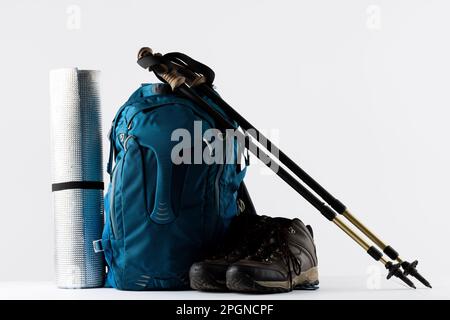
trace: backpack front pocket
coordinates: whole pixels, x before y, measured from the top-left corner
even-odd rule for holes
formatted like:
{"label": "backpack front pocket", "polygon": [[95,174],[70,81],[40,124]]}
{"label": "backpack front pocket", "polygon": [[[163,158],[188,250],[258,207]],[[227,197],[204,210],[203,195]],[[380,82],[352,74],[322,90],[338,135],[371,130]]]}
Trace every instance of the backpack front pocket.
{"label": "backpack front pocket", "polygon": [[129,135],[124,142],[123,170],[121,176],[121,200],[123,209],[122,213],[124,216],[123,220],[124,222],[124,237],[127,237],[145,224],[148,217],[146,207],[147,207],[145,194],[147,190],[144,178],[145,167],[143,161],[143,155],[140,147],[134,136]]}

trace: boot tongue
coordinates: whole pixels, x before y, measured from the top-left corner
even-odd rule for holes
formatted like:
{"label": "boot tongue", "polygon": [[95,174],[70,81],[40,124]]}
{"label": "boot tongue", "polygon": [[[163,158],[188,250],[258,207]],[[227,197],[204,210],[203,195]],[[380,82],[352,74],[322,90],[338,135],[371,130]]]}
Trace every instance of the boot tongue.
{"label": "boot tongue", "polygon": [[310,225],[306,225],[306,227],[308,230],[312,238],[314,238],[314,233],[312,227]]}
{"label": "boot tongue", "polygon": [[271,227],[268,234],[264,237],[263,237],[258,249],[257,249],[255,254],[251,256],[256,259],[261,261],[265,261],[277,255],[281,254],[280,248],[282,244],[280,242],[284,240],[282,235],[283,231],[278,224]]}
{"label": "boot tongue", "polygon": [[245,220],[240,220],[241,224],[239,227],[239,232],[237,232],[228,236],[228,244],[222,252],[221,256],[230,261],[234,261],[238,259],[244,258],[256,251],[261,244],[261,239],[263,239],[269,229],[270,223],[269,217],[261,216],[257,219],[254,217],[249,217]]}

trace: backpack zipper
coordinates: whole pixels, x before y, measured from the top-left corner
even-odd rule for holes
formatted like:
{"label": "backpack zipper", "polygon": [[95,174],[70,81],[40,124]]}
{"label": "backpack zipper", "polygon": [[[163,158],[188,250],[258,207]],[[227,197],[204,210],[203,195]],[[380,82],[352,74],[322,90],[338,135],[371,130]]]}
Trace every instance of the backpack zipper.
{"label": "backpack zipper", "polygon": [[119,165],[122,165],[123,160],[119,160],[121,161],[117,164],[115,169],[113,173],[111,184],[111,188],[110,209],[110,219],[113,237],[116,239],[118,233],[116,220],[115,211],[115,194],[116,180],[117,172],[119,168]]}
{"label": "backpack zipper", "polygon": [[[115,212],[115,194],[117,171],[121,168],[121,172],[123,172],[123,166],[125,155],[124,153],[124,155],[118,163],[117,163],[112,175],[111,186],[110,209],[110,213],[111,227],[113,235],[113,236],[116,240],[118,233],[117,224]],[[127,151],[127,143],[130,138],[135,138],[135,137],[131,135],[127,136],[123,133],[121,133],[119,138],[122,144],[125,154]]]}
{"label": "backpack zipper", "polygon": [[127,122],[127,129],[130,130],[132,129],[132,121],[135,117],[137,114],[155,110],[156,109],[163,106],[178,103],[173,101],[171,102],[167,102],[146,107],[142,109],[137,112],[135,112]]}
{"label": "backpack zipper", "polygon": [[[182,101],[170,101],[172,102],[167,102],[158,104],[151,106],[146,107],[142,109],[137,112],[135,112],[127,122],[127,130],[131,130],[133,126],[132,120],[140,113],[145,113],[159,108],[160,107],[167,105],[174,105],[179,104],[190,108],[193,113],[201,118],[203,118],[201,114],[199,114],[196,109],[187,103]],[[207,121],[212,127],[212,123],[209,120],[205,119],[203,120]]]}

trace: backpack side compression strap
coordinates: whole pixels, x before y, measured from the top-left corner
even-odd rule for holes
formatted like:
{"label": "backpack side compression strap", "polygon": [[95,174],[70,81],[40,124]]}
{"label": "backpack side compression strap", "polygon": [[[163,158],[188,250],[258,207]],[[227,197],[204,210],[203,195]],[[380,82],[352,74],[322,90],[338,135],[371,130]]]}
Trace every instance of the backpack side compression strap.
{"label": "backpack side compression strap", "polygon": [[98,189],[103,190],[104,188],[104,183],[99,181],[73,181],[69,182],[59,183],[52,184],[52,192],[70,189]]}

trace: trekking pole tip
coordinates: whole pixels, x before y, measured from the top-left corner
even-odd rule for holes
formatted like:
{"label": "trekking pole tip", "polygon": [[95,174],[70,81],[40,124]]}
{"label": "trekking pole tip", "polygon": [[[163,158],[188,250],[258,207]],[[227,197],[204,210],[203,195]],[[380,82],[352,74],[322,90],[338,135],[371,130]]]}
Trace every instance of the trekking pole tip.
{"label": "trekking pole tip", "polygon": [[416,287],[412,281],[400,271],[401,272],[397,275],[395,276],[397,277],[410,287],[414,289],[416,289]]}
{"label": "trekking pole tip", "polygon": [[400,271],[400,274],[396,275],[396,277],[397,277],[405,283],[410,287],[414,289],[416,289],[416,287],[412,281]]}
{"label": "trekking pole tip", "polygon": [[431,284],[417,271],[416,266],[418,265],[418,261],[416,260],[411,263],[404,261],[400,264],[404,270],[404,274],[405,276],[410,275],[417,279],[419,281],[424,285],[429,288],[432,288]]}
{"label": "trekking pole tip", "polygon": [[401,266],[399,263],[395,264],[391,262],[387,262],[385,265],[386,268],[389,272],[386,279],[390,279],[392,276],[396,277],[401,280],[410,287],[414,289],[416,289],[416,287],[412,281],[400,270]]}

